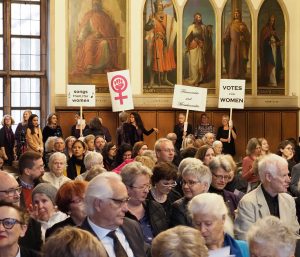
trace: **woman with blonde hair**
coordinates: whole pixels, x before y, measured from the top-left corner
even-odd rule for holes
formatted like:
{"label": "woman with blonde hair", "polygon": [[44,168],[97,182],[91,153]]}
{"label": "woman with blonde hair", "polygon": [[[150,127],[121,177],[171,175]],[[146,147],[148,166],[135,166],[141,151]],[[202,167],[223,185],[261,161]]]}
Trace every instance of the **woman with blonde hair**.
{"label": "woman with blonde hair", "polygon": [[99,240],[94,236],[90,233],[81,229],[73,227],[65,227],[56,233],[47,240],[42,250],[43,254],[43,257],[55,257],[59,256],[70,257],[108,257],[108,256],[104,247],[100,240]]}
{"label": "woman with blonde hair", "polygon": [[16,159],[15,142],[15,136],[12,130],[12,125],[14,124],[14,120],[10,115],[6,114],[7,115],[4,115],[2,120],[1,123],[3,127],[0,130],[0,145],[3,157],[5,161],[5,164],[11,166],[13,161]]}
{"label": "woman with blonde hair", "polygon": [[[222,118],[222,126],[219,127],[217,132],[216,139],[217,140],[221,141],[223,144],[223,153],[226,154],[230,154],[234,157],[236,153],[235,148],[235,141],[237,138],[236,130],[232,123],[232,121],[229,121],[229,116],[227,115],[223,115]],[[229,135],[229,131],[230,133],[230,138]]]}
{"label": "woman with blonde hair", "polygon": [[172,228],[160,233],[153,241],[151,251],[153,257],[171,257],[169,256],[176,257],[208,257],[208,250],[206,246],[205,247],[205,242],[200,232],[193,228],[185,226],[178,226],[173,228]]}

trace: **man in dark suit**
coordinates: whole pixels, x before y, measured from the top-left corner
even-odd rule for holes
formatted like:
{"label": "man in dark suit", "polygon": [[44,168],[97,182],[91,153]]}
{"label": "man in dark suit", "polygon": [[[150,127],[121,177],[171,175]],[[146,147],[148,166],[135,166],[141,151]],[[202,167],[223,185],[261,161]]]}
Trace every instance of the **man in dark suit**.
{"label": "man in dark suit", "polygon": [[[104,173],[99,175],[89,182],[85,198],[87,213],[87,217],[81,226],[81,228],[88,231],[98,238],[101,241],[105,248],[109,257],[114,257],[118,255],[116,247],[116,244],[122,244],[117,247],[126,252],[127,257],[145,257],[149,247],[145,244],[140,226],[136,221],[125,218],[125,214],[128,210],[127,203],[129,199],[126,187],[122,182],[120,176],[114,173]],[[116,235],[117,239],[112,237],[112,233]]]}

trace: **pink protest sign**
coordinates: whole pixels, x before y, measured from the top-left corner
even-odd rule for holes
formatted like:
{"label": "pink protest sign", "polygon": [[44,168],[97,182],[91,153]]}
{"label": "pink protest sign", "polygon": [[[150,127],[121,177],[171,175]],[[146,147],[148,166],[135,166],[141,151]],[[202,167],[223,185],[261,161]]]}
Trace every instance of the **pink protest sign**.
{"label": "pink protest sign", "polygon": [[123,111],[133,109],[133,103],[131,86],[130,81],[129,71],[127,70],[122,70],[124,71],[108,72],[107,75],[109,83],[109,87],[111,98],[113,112]]}

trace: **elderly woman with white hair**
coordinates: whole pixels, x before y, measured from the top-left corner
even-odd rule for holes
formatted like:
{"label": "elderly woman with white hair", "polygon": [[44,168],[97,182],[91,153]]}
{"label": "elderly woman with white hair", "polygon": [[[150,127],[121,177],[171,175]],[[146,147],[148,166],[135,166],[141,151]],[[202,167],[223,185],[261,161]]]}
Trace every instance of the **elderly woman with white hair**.
{"label": "elderly woman with white hair", "polygon": [[161,232],[168,228],[166,214],[163,207],[155,201],[148,199],[146,199],[148,194],[151,187],[151,181],[150,181],[152,174],[151,170],[148,167],[144,166],[139,162],[134,161],[124,166],[120,173],[123,182],[126,186],[128,193],[129,198],[128,205],[128,211],[125,216],[137,221],[140,225],[143,233],[145,242],[151,243],[153,238]]}
{"label": "elderly woman with white hair", "polygon": [[192,226],[191,220],[188,214],[187,206],[189,201],[194,197],[199,194],[207,192],[209,188],[211,183],[212,177],[211,173],[208,167],[198,163],[199,164],[192,164],[188,165],[183,169],[182,174],[182,179],[181,184],[184,196],[172,204],[172,208],[170,220],[170,226],[185,225]]}
{"label": "elderly woman with white hair", "polygon": [[97,152],[87,152],[87,153],[84,158],[83,162],[86,169],[86,172],[83,173],[79,175],[74,179],[79,180],[85,180],[86,177],[89,172],[92,168],[96,166],[101,168],[104,166],[103,163],[103,157],[101,153]]}
{"label": "elderly woman with white hair", "polygon": [[207,246],[209,250],[216,250],[225,247],[230,247],[229,252],[230,256],[241,257],[249,257],[248,246],[245,241],[236,240],[229,234],[233,234],[233,225],[231,220],[228,214],[228,210],[222,196],[212,193],[204,193],[196,196],[192,199],[188,205],[188,209],[191,216],[194,227],[200,231],[205,240]]}
{"label": "elderly woman with white hair", "polygon": [[215,156],[221,155],[223,150],[223,143],[221,141],[217,140],[215,140],[212,145],[213,151],[214,149]]}
{"label": "elderly woman with white hair", "polygon": [[61,185],[70,180],[69,178],[64,175],[64,173],[66,170],[66,158],[65,154],[59,152],[55,152],[50,156],[48,165],[49,167],[49,172],[45,172],[45,173],[42,178],[45,182],[49,182],[50,183],[58,189],[59,189]]}
{"label": "elderly woman with white hair", "polygon": [[285,225],[284,225],[280,219],[274,216],[267,216],[257,221],[254,225],[252,225],[247,233],[247,239],[249,244],[250,252],[251,256],[260,257],[265,257],[268,252],[268,256],[277,257],[287,257],[300,256],[295,254],[296,240],[296,236],[292,230]]}

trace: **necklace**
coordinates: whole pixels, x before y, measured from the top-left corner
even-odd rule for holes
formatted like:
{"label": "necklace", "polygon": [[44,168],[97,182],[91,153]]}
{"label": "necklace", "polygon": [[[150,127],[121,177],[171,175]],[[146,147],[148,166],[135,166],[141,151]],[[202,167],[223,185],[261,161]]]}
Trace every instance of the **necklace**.
{"label": "necklace", "polygon": [[164,203],[167,199],[167,195],[166,194],[158,195],[156,190],[157,190],[154,186],[152,189],[151,187],[151,191],[150,189],[151,194],[155,200],[156,201],[160,203]]}

